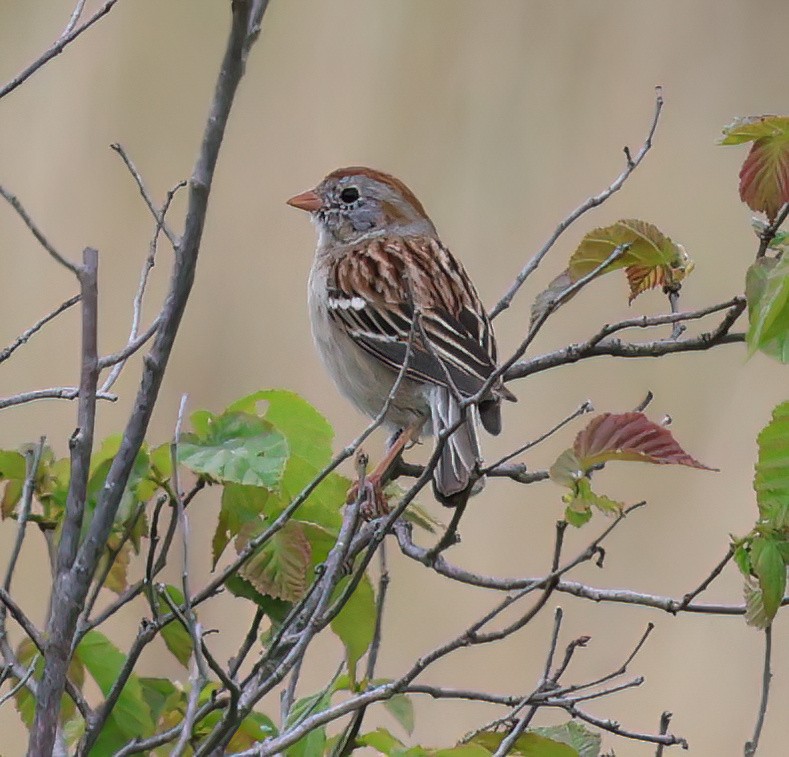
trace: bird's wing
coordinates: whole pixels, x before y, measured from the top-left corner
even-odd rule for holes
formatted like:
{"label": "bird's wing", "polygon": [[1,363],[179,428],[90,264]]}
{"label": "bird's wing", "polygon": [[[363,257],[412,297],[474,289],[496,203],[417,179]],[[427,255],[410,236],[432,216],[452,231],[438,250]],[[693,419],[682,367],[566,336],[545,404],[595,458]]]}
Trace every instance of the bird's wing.
{"label": "bird's wing", "polygon": [[395,370],[401,370],[411,341],[411,354],[406,373],[409,377],[442,386],[455,386],[461,394],[468,396],[476,393],[496,367],[496,349],[490,322],[475,290],[462,267],[438,240],[419,237],[384,237],[352,249],[337,260],[330,276],[328,306],[332,317],[360,347]]}

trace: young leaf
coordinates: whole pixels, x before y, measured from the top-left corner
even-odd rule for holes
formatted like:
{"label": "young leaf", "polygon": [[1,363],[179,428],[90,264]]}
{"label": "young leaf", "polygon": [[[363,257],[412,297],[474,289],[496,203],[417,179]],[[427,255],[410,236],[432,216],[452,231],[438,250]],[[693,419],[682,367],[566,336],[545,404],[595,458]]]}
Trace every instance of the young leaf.
{"label": "young leaf", "polygon": [[[266,542],[261,547],[255,555],[246,562],[239,571],[239,575],[261,593],[276,598],[288,601],[295,601],[303,595],[307,586],[307,574],[311,558],[311,547],[301,524],[293,520],[289,521]],[[249,536],[243,532],[239,537],[239,547],[243,548]]]}
{"label": "young leaf", "polygon": [[532,732],[570,746],[578,752],[579,757],[598,757],[601,749],[601,735],[588,729],[583,725],[574,721],[569,721],[564,724],[555,726],[534,728]]}
{"label": "young leaf", "polygon": [[757,628],[764,629],[768,627],[772,622],[772,618],[768,616],[765,610],[762,592],[757,581],[750,577],[746,577],[743,588],[746,607],[745,618],[747,625]]}
{"label": "young leaf", "polygon": [[[179,620],[175,619],[165,625],[161,630],[162,637],[168,649],[185,668],[192,654],[193,645],[191,636]],[[164,589],[174,604],[181,606],[184,601],[183,592],[177,587],[167,584]]]}
{"label": "young leaf", "polygon": [[384,707],[395,719],[410,736],[413,731],[415,723],[413,704],[412,700],[406,694],[396,694],[383,702]]}
{"label": "young leaf", "polygon": [[622,510],[624,505],[605,496],[596,494],[591,488],[591,481],[587,478],[581,478],[576,483],[572,491],[562,498],[567,504],[565,518],[570,525],[581,526],[591,518],[592,506],[607,515],[619,514]]}
{"label": "young leaf", "polygon": [[782,602],[786,588],[787,568],[779,543],[774,539],[767,537],[755,537],[751,543],[751,562],[752,568],[758,579],[761,591],[764,610],[767,619],[771,622]]}
{"label": "young leaf", "polygon": [[[107,695],[118,677],[127,657],[119,650],[100,632],[93,630],[86,634],[75,653],[98,685],[104,695]],[[115,728],[127,739],[149,736],[153,733],[154,725],[150,709],[145,700],[140,682],[136,675],[132,674],[127,681],[108,720],[108,725]]]}
{"label": "young leaf", "polygon": [[654,423],[639,411],[619,414],[605,413],[596,417],[577,435],[573,448],[584,469],[588,470],[599,463],[615,460],[637,461],[658,464],[676,464],[708,470],[715,470],[697,461],[683,450],[666,427]]}
{"label": "young leaf", "polygon": [[[557,741],[535,732],[529,731],[518,738],[509,753],[520,757],[579,757],[578,751],[565,743]],[[507,734],[497,731],[484,731],[475,736],[470,743],[484,747],[492,754],[500,745]]]}
{"label": "young leaf", "polygon": [[[347,664],[351,678],[355,680],[355,670],[356,664],[369,647],[373,638],[376,616],[376,609],[374,593],[369,579],[365,574],[361,579],[359,583],[340,612],[331,622],[332,631],[339,637],[345,647]],[[335,592],[335,597],[339,597],[347,585],[348,579],[341,580]]]}
{"label": "young leaf", "polygon": [[739,144],[751,141],[753,144],[740,172],[740,198],[753,210],[765,213],[771,222],[775,219],[782,205],[789,201],[789,117],[767,115],[739,119],[724,129],[724,137],[720,143],[724,145]]}
{"label": "young leaf", "polygon": [[771,421],[760,433],[757,439],[758,449],[758,459],[755,467],[754,488],[756,493],[760,516],[770,526],[779,531],[789,529],[789,402],[784,402],[773,410]]}
{"label": "young leaf", "polygon": [[360,735],[356,740],[360,746],[367,746],[376,749],[381,754],[389,756],[400,751],[405,751],[405,745],[387,730],[383,728],[379,728],[374,731]]}
{"label": "young leaf", "polygon": [[267,489],[254,486],[245,486],[240,484],[226,483],[223,488],[219,518],[212,542],[212,568],[215,568],[227,544],[231,539],[236,537],[245,525],[260,518],[271,495]]}
{"label": "young leaf", "polygon": [[780,260],[773,258],[760,258],[749,267],[746,277],[746,295],[748,304],[749,326],[746,339],[750,356],[758,349],[784,363],[789,362],[789,259],[785,256]]}
{"label": "young leaf", "polygon": [[264,487],[273,491],[279,487],[289,454],[287,442],[284,436],[269,423],[255,416],[239,413],[227,413],[219,416],[213,416],[204,423],[207,431],[204,435],[197,433],[184,434],[178,447],[179,462],[196,472],[221,481]]}

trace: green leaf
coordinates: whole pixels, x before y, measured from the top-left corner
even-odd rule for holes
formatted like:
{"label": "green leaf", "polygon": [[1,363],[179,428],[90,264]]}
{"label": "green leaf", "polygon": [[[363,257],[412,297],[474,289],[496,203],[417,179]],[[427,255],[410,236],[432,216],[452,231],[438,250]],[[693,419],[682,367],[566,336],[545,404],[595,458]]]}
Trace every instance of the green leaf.
{"label": "green leaf", "polygon": [[653,225],[637,219],[623,219],[607,227],[595,229],[586,234],[569,260],[567,269],[551,281],[547,288],[536,297],[531,307],[531,320],[532,324],[552,309],[561,297],[565,304],[572,297],[565,295],[566,290],[576,282],[595,271],[619,248],[627,247],[618,258],[595,275],[599,276],[624,267],[629,287],[629,303],[640,294],[655,287],[676,288],[694,270],[694,264],[687,254],[683,246],[674,242]]}
{"label": "green leaf", "polygon": [[[308,569],[311,564],[311,545],[305,534],[303,526],[296,521],[291,520],[275,533],[259,549],[239,570],[239,575],[247,581],[260,593],[276,598],[292,602],[300,598],[306,592]],[[240,550],[255,533],[245,534],[243,531],[237,540]]]}
{"label": "green leaf", "polygon": [[397,721],[409,735],[413,732],[415,722],[413,704],[410,698],[404,694],[396,694],[383,702],[385,708]]}
{"label": "green leaf", "polygon": [[[291,727],[296,723],[309,716],[324,711],[331,705],[331,691],[317,693],[299,700],[294,704],[287,718],[287,726]],[[319,755],[323,755],[326,742],[326,727],[320,727],[310,732],[292,746],[287,749],[285,753],[288,757],[315,757]]]}
{"label": "green leaf", "polygon": [[252,712],[243,720],[227,745],[226,753],[235,753],[247,750],[266,739],[277,735],[278,731],[272,720],[263,713]]}
{"label": "green leaf", "polygon": [[762,599],[766,616],[771,621],[774,617],[783,599],[786,586],[786,575],[787,571],[781,548],[776,540],[766,537],[755,537],[751,543],[751,562],[753,570],[757,577],[762,594]]}
{"label": "green leaf", "polygon": [[237,535],[246,524],[258,520],[260,515],[264,512],[266,504],[271,496],[267,489],[259,487],[228,483],[223,488],[220,512],[217,527],[212,542],[212,568],[215,568],[228,542]]}
{"label": "green leaf", "polygon": [[755,468],[754,486],[761,519],[774,528],[780,531],[789,530],[789,402],[784,402],[773,410],[771,422],[760,432],[757,439],[758,456]]}
{"label": "green leaf", "polygon": [[257,417],[240,413],[228,413],[218,416],[213,416],[205,421],[206,433],[202,435],[198,433],[184,434],[178,447],[179,462],[197,473],[222,481],[264,487],[273,491],[279,487],[288,457],[288,445],[283,435],[269,423]]}
{"label": "green leaf", "polygon": [[[191,635],[178,620],[174,619],[165,625],[161,630],[162,637],[168,649],[185,668],[192,654],[193,647]],[[175,605],[181,606],[184,602],[183,592],[177,587],[170,585],[165,585],[164,590]]]}
{"label": "green leaf", "polygon": [[773,619],[768,616],[765,610],[762,592],[758,583],[752,577],[746,577],[743,587],[745,603],[746,604],[745,619],[747,625],[758,628],[764,629],[771,625]]}
{"label": "green leaf", "polygon": [[151,677],[140,677],[139,681],[143,697],[150,710],[154,723],[158,723],[163,714],[171,709],[184,699],[184,692],[168,679]]}
{"label": "green leaf", "polygon": [[[78,647],[75,653],[106,697],[118,677],[127,657],[119,650],[100,632],[93,630],[87,633]],[[145,700],[140,682],[136,675],[132,674],[127,681],[108,720],[126,739],[149,736],[153,733],[154,725],[150,709]]]}
{"label": "green leaf", "polygon": [[[429,757],[490,757],[491,752],[478,744],[470,743],[468,744],[463,744],[448,748],[432,750],[428,752]],[[549,754],[545,757],[552,757]]]}
{"label": "green leaf", "polygon": [[374,731],[363,734],[357,737],[356,741],[359,745],[371,747],[378,750],[380,754],[390,756],[398,750],[405,750],[405,745],[387,730],[383,728],[379,728]]}
{"label": "green leaf", "polygon": [[746,276],[746,295],[748,303],[749,327],[746,338],[750,356],[758,349],[784,363],[789,362],[789,259],[785,256],[779,262],[772,258],[761,258],[751,265]]}
{"label": "green leaf", "polygon": [[531,728],[531,732],[548,738],[560,743],[566,744],[578,752],[579,757],[598,757],[601,747],[601,735],[588,729],[583,725],[574,721],[570,721],[564,724],[549,727]]}
{"label": "green leaf", "polygon": [[267,596],[257,591],[250,583],[239,576],[235,575],[229,577],[225,584],[227,588],[234,596],[252,601],[263,610],[274,626],[278,627],[286,617],[292,606],[289,602]]}
{"label": "green leaf", "polygon": [[172,476],[172,456],[170,443],[164,443],[152,450],[150,454],[150,461],[152,470],[158,480],[166,481]]}
{"label": "green leaf", "polygon": [[765,213],[771,222],[775,219],[782,205],[789,201],[789,117],[783,116],[766,115],[762,116],[739,119],[724,129],[724,138],[720,143],[726,145],[739,144],[752,140],[753,144],[740,172],[740,198],[753,210]]}
{"label": "green leaf", "polygon": [[[535,732],[529,731],[518,738],[509,753],[521,757],[579,757],[578,751],[571,746]],[[483,746],[491,753],[497,749],[508,734],[495,731],[485,731],[476,735],[471,743]]]}
{"label": "green leaf", "polygon": [[750,553],[747,547],[743,544],[739,544],[735,548],[733,556],[735,562],[743,575],[746,577],[750,576],[752,572],[752,568],[750,558]]}
{"label": "green leaf", "polygon": [[[345,647],[347,664],[351,678],[355,680],[355,672],[356,664],[369,647],[374,634],[376,615],[376,606],[373,588],[368,577],[364,575],[344,606],[337,616],[331,621],[331,627],[333,631],[340,639]],[[349,578],[344,578],[338,585],[334,595],[339,596],[348,584]]]}

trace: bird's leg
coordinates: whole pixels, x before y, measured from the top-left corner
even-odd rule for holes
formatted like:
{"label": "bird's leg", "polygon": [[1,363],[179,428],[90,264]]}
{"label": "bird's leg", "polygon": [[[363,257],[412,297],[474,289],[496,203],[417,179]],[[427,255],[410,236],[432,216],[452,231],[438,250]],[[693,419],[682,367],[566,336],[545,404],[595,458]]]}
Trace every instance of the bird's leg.
{"label": "bird's leg", "polygon": [[409,443],[416,441],[423,421],[419,421],[411,424],[389,440],[389,447],[387,452],[374,470],[362,480],[357,480],[348,492],[346,502],[353,502],[360,494],[361,489],[365,500],[362,506],[362,516],[369,520],[388,514],[389,510],[383,491],[383,482],[402,452]]}

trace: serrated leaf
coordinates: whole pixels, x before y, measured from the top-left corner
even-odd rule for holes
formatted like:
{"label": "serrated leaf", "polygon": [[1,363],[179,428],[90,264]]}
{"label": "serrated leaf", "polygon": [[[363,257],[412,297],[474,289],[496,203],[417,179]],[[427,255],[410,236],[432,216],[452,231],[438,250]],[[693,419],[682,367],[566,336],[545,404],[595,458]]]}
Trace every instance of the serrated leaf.
{"label": "serrated leaf", "polygon": [[248,581],[237,575],[233,575],[228,578],[225,585],[234,596],[252,601],[263,610],[265,614],[271,621],[275,629],[283,622],[291,608],[293,604],[259,593]]}
{"label": "serrated leaf", "polygon": [[240,413],[228,413],[218,416],[213,416],[204,422],[207,432],[203,435],[196,433],[184,434],[178,446],[178,461],[195,472],[225,482],[264,487],[273,491],[279,487],[289,454],[286,438],[268,422],[254,416]]}
{"label": "serrated leaf", "polygon": [[756,628],[765,629],[772,623],[772,618],[768,616],[765,610],[763,599],[762,592],[757,581],[752,578],[748,577],[744,580],[743,590],[746,607],[745,616],[745,620],[748,625]]}
{"label": "serrated leaf", "polygon": [[615,460],[635,461],[659,464],[677,464],[707,470],[715,470],[699,462],[685,452],[668,429],[649,420],[642,412],[630,412],[619,414],[605,413],[592,419],[586,427],[577,435],[573,448],[584,469],[588,470],[599,463]]}
{"label": "serrated leaf", "polygon": [[758,578],[765,614],[768,620],[772,621],[783,599],[786,586],[787,569],[782,553],[777,541],[768,537],[754,537],[751,543],[751,561],[752,569]]}
{"label": "serrated leaf", "polygon": [[252,521],[257,520],[264,511],[271,494],[264,488],[228,483],[223,486],[220,511],[216,530],[212,542],[212,568],[215,568],[228,542],[237,536],[243,527]]}
{"label": "serrated leaf", "polygon": [[[569,745],[559,742],[535,732],[530,731],[518,737],[509,753],[518,757],[579,757],[578,752]],[[491,753],[495,751],[506,737],[506,733],[495,731],[484,731],[474,736],[471,743],[482,746]]]}
{"label": "serrated leaf", "polygon": [[600,267],[618,246],[629,245],[629,249],[616,260],[608,265],[601,273],[634,266],[653,268],[661,267],[667,270],[661,275],[672,277],[672,281],[679,281],[693,268],[685,250],[666,236],[655,225],[636,219],[623,219],[607,227],[595,229],[585,236],[571,257],[568,266],[568,272],[572,281],[576,281]]}
{"label": "serrated leaf", "polygon": [[770,221],[774,220],[782,205],[789,201],[789,117],[767,115],[740,119],[724,129],[725,138],[720,141],[723,145],[740,144],[752,140],[753,144],[740,172],[740,198],[753,210],[765,213]]}
{"label": "serrated leaf", "polygon": [[[173,656],[185,667],[187,666],[193,650],[192,637],[178,620],[174,619],[165,625],[161,630],[161,634],[166,646]],[[164,589],[174,604],[181,606],[184,602],[183,592],[177,587],[167,584]]]}
{"label": "serrated leaf", "polygon": [[150,452],[150,463],[156,478],[160,480],[168,480],[172,474],[172,464],[171,443],[163,443]]}
{"label": "serrated leaf", "polygon": [[[292,602],[300,598],[307,589],[307,574],[311,558],[311,547],[301,524],[291,520],[272,536],[239,570],[239,575],[261,593],[276,598]],[[243,540],[238,543],[243,547]]]}
{"label": "serrated leaf", "polygon": [[[356,664],[369,647],[374,635],[376,616],[376,606],[374,592],[368,576],[364,575],[344,606],[338,614],[331,622],[331,629],[341,640],[345,648],[347,665],[351,678],[355,680],[355,670]],[[339,596],[345,589],[350,578],[344,578],[338,585],[334,595]]]}
{"label": "serrated leaf", "polygon": [[785,402],[774,408],[770,422],[757,436],[758,456],[755,468],[754,486],[761,518],[778,531],[789,529],[789,402]]}
{"label": "serrated leaf", "polygon": [[760,258],[749,267],[746,277],[746,296],[748,304],[749,326],[746,339],[750,356],[758,349],[784,363],[789,363],[789,258],[784,257],[779,261],[774,258]]}
{"label": "serrated leaf", "polygon": [[0,482],[5,482],[2,500],[0,500],[0,518],[5,519],[14,511],[16,505],[20,500],[26,475],[26,461],[24,455],[12,450],[0,450]]}
{"label": "serrated leaf", "polygon": [[407,734],[411,735],[415,724],[413,702],[406,694],[396,694],[383,702],[385,709],[393,716],[406,732]]}
{"label": "serrated leaf", "polygon": [[[93,630],[87,633],[78,647],[75,653],[106,697],[118,677],[127,657],[119,650],[100,632]],[[136,675],[131,674],[119,696],[107,724],[115,728],[127,739],[149,736],[153,733],[154,725],[150,709],[145,701],[139,680]]]}
{"label": "serrated leaf", "polygon": [[598,757],[601,747],[601,735],[588,729],[583,725],[574,721],[570,721],[565,724],[547,727],[532,728],[533,732],[569,746],[578,752],[579,757]]}

